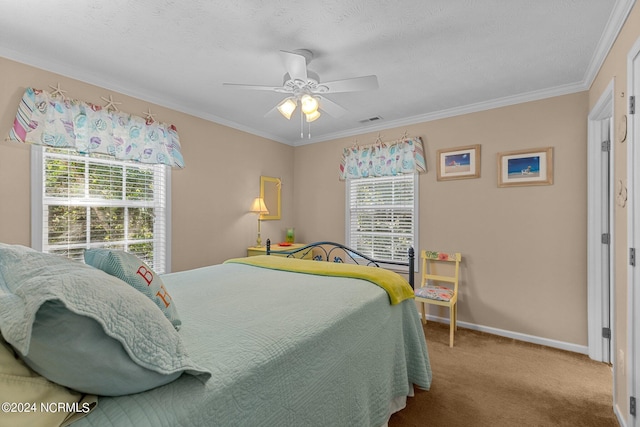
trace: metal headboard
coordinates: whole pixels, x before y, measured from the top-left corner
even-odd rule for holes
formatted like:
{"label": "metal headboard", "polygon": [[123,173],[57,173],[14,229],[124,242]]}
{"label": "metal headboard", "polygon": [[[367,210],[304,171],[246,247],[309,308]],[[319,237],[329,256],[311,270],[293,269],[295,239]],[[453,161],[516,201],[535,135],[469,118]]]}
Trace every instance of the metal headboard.
{"label": "metal headboard", "polygon": [[407,262],[395,261],[388,261],[376,260],[368,256],[339,243],[327,241],[316,242],[308,244],[302,247],[290,250],[271,250],[271,244],[270,239],[267,239],[266,246],[266,255],[277,254],[288,257],[305,258],[311,258],[315,260],[331,262],[345,262],[345,258],[348,258],[349,262],[360,265],[364,265],[377,267],[386,266],[397,266],[408,267],[409,273],[409,283],[414,289],[414,274],[415,256],[413,247],[408,248],[408,258]]}

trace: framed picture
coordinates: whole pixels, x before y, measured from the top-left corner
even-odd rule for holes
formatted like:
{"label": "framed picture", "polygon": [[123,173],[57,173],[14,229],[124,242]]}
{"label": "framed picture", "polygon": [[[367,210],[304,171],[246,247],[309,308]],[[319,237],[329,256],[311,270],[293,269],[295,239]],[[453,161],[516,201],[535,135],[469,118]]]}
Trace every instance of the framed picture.
{"label": "framed picture", "polygon": [[448,149],[442,149],[437,151],[437,181],[474,178],[480,177],[480,144]]}
{"label": "framed picture", "polygon": [[498,183],[498,187],[542,185],[549,185],[553,184],[553,147],[544,148],[532,149],[498,153],[497,157]]}

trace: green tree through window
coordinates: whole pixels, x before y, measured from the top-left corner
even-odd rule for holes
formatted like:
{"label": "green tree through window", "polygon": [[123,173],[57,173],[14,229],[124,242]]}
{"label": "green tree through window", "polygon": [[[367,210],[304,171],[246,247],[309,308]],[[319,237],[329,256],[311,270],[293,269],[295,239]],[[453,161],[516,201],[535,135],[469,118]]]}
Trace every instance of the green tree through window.
{"label": "green tree through window", "polygon": [[40,191],[42,204],[39,209],[33,208],[41,217],[41,250],[66,256],[76,259],[82,259],[84,249],[98,247],[120,249],[136,254],[159,273],[166,272],[167,206],[168,188],[166,184],[168,173],[166,166],[117,161],[105,156],[87,156],[60,149],[48,148],[33,148],[39,152],[37,164],[41,169],[41,187],[33,186]]}

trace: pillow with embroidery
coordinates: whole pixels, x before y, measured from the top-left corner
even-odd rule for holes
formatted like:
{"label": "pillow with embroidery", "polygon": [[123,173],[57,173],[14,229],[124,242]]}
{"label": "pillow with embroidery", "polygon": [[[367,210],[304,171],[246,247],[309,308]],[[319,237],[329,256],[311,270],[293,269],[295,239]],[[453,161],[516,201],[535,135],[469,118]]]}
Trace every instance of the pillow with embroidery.
{"label": "pillow with embroidery", "polygon": [[111,396],[139,393],[169,383],[185,373],[190,374],[204,382],[211,376],[210,372],[202,369],[191,360],[180,335],[153,301],[124,281],[97,268],[61,256],[39,252],[23,246],[0,243],[0,332],[5,341],[13,347],[28,367],[49,380],[82,393]]}
{"label": "pillow with embroidery", "polygon": [[153,301],[162,311],[175,328],[179,329],[182,324],[174,303],[163,282],[156,272],[155,272],[143,261],[135,255],[124,251],[108,249],[87,249],[84,254],[85,263],[101,270],[124,281],[141,292]]}

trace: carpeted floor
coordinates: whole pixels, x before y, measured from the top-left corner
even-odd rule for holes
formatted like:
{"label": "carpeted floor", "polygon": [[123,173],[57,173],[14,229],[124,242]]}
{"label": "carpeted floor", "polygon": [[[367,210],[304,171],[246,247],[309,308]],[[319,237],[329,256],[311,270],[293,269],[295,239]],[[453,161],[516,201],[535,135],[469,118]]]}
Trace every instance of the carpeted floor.
{"label": "carpeted floor", "polygon": [[586,356],[460,328],[456,334],[454,348],[448,347],[448,325],[429,322],[425,330],[433,373],[431,391],[416,390],[416,396],[408,399],[406,408],[390,418],[389,427],[490,426],[563,426],[598,427],[619,426],[613,411],[612,394],[612,370],[609,365],[593,361]]}

